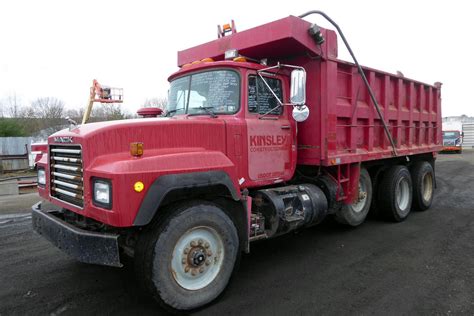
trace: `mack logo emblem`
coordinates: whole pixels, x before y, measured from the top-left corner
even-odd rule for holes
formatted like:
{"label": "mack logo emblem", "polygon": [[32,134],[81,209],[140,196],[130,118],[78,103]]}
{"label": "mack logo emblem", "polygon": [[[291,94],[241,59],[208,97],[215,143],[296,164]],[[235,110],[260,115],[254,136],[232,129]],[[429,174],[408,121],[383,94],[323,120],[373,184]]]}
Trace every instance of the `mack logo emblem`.
{"label": "mack logo emblem", "polygon": [[56,136],[58,137],[54,137],[54,142],[59,143],[73,143],[73,137],[69,136]]}

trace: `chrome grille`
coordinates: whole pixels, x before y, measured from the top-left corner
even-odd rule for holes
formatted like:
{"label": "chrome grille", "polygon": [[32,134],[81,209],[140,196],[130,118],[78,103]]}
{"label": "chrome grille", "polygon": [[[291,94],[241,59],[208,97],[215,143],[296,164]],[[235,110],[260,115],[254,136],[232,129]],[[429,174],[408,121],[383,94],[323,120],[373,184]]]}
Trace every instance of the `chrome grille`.
{"label": "chrome grille", "polygon": [[50,145],[50,180],[51,196],[63,201],[82,208],[84,203],[83,194],[83,173],[82,150],[79,145]]}

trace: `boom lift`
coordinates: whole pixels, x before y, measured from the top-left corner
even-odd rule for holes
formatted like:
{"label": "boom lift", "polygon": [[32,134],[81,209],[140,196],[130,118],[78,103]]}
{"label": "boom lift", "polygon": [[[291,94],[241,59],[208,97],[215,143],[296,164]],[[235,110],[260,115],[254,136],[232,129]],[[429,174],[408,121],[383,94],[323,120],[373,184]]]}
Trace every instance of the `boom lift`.
{"label": "boom lift", "polygon": [[123,103],[123,88],[116,88],[105,86],[100,85],[98,81],[94,78],[90,91],[89,102],[85,112],[84,113],[82,121],[82,124],[85,124],[89,120],[93,105],[95,102],[106,103]]}

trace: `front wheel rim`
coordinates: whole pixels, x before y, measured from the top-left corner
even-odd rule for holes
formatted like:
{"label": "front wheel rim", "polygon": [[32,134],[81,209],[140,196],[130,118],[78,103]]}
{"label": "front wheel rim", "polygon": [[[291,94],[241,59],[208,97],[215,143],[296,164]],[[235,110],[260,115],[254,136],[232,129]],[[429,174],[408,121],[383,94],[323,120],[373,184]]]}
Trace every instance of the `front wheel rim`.
{"label": "front wheel rim", "polygon": [[178,285],[187,290],[199,290],[207,286],[214,281],[221,270],[223,265],[224,255],[224,244],[222,238],[216,230],[210,227],[205,226],[201,226],[189,230],[179,239],[174,248],[171,264],[171,272],[174,279]]}

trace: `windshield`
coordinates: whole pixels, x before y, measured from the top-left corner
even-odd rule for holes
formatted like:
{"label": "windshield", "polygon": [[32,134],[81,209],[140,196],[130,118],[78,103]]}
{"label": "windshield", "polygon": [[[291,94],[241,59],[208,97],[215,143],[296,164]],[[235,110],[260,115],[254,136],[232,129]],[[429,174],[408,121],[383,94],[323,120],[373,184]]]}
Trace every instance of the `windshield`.
{"label": "windshield", "polygon": [[206,114],[210,113],[219,114],[232,114],[237,112],[239,108],[239,103],[240,85],[239,76],[235,71],[229,70],[213,70],[189,75],[173,80],[170,84],[168,103],[166,111],[169,115],[180,114]]}
{"label": "windshield", "polygon": [[460,137],[460,132],[454,131],[450,132],[443,132],[443,138],[446,139],[455,139]]}

